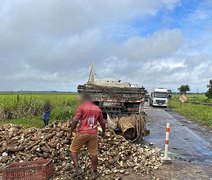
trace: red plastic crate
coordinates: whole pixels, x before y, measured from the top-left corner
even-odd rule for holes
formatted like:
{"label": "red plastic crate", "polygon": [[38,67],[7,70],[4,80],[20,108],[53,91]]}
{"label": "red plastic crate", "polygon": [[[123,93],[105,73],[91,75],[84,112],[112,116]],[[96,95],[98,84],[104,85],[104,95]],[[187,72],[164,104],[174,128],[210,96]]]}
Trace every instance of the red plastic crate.
{"label": "red plastic crate", "polygon": [[3,169],[3,180],[46,180],[50,179],[53,175],[54,173],[54,169],[52,160],[38,160],[36,161],[23,162],[19,163],[14,163],[8,166]]}

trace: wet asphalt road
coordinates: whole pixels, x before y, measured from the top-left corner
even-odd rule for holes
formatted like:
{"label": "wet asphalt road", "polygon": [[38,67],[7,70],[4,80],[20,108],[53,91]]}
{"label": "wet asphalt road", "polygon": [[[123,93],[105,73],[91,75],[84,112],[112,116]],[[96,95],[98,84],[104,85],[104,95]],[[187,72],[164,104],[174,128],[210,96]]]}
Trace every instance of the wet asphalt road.
{"label": "wet asphalt road", "polygon": [[188,120],[176,113],[168,109],[159,108],[155,108],[145,105],[145,111],[147,114],[147,127],[151,131],[149,136],[144,138],[144,143],[148,144],[152,142],[154,146],[157,146],[164,150],[165,136],[165,131],[166,123],[169,122],[170,124],[170,133],[169,152],[171,157],[175,159],[188,161],[189,162],[197,163],[203,165],[211,166],[211,173],[212,171],[212,130],[205,127],[199,125],[193,122]]}

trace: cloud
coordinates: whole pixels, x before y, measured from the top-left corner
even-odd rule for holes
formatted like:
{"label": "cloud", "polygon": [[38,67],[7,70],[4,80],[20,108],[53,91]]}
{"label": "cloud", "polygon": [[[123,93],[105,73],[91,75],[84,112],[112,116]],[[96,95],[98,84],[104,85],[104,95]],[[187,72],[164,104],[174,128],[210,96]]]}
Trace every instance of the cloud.
{"label": "cloud", "polygon": [[210,16],[209,12],[206,12],[199,10],[196,11],[189,17],[193,20],[204,20],[209,18]]}
{"label": "cloud", "polygon": [[[182,30],[178,28],[164,28],[155,31],[147,36],[137,34],[135,27],[128,27],[124,26],[125,22],[131,21],[136,17],[144,18],[148,16],[157,16],[160,11],[173,11],[175,7],[179,4],[180,0],[118,0],[114,1],[110,0],[98,0],[84,1],[80,0],[72,1],[67,0],[59,1],[54,0],[36,1],[28,0],[0,1],[0,77],[0,90],[76,90],[77,85],[86,82],[91,64],[95,61],[97,75],[101,78],[106,78],[121,79],[144,86],[148,88],[158,85],[176,89],[179,84],[185,82],[192,83],[203,77],[204,69],[207,69],[204,80],[198,83],[201,85],[211,76],[211,65],[210,61],[211,57],[208,53],[208,48],[206,48],[203,55],[194,49],[198,48],[200,52],[204,46],[204,40],[197,42],[189,41],[185,38]],[[110,26],[122,25],[125,28],[132,28],[127,36],[120,41],[110,35]],[[120,29],[116,29],[117,36]]]}
{"label": "cloud", "polygon": [[[109,0],[95,0],[87,1],[79,0],[73,1],[65,0],[61,1],[53,0],[40,1],[24,0],[18,1],[10,2],[11,6],[4,14],[9,20],[8,25],[16,31],[30,33],[33,31],[37,33],[50,33],[50,35],[63,32],[70,33],[76,33],[83,32],[88,29],[98,26],[104,25],[108,23],[115,22],[122,20],[128,19],[138,15],[143,15],[154,14],[160,9],[164,7],[170,9],[174,7],[180,0],[159,0],[156,2],[153,0],[145,0],[141,1],[137,0],[115,0],[117,1]],[[5,4],[4,1],[2,7]]]}
{"label": "cloud", "polygon": [[[174,52],[179,48],[182,43],[182,35],[180,31],[178,30],[163,30],[165,31],[161,31],[157,32],[151,36],[146,38],[134,37],[130,38],[123,44],[122,48],[122,52],[125,56],[129,56],[133,61],[135,59],[140,60],[146,60],[158,58],[169,55],[173,52]],[[127,54],[124,53],[127,52]]]}

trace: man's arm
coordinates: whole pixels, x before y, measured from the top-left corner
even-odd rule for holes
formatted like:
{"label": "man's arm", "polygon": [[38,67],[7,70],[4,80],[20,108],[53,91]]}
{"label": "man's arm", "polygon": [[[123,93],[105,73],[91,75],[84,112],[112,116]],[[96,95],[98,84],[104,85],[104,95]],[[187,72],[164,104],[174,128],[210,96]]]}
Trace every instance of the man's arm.
{"label": "man's arm", "polygon": [[47,113],[51,111],[51,106],[49,106],[47,110],[45,112]]}
{"label": "man's arm", "polygon": [[78,123],[82,116],[82,111],[80,107],[79,107],[76,112],[75,116],[72,121],[71,126],[71,136],[73,132],[76,128]]}
{"label": "man's arm", "polygon": [[105,128],[105,123],[102,113],[102,111],[99,118],[99,122],[102,129],[102,137],[105,137],[105,132],[106,126]]}
{"label": "man's arm", "polygon": [[76,128],[79,121],[78,119],[74,118],[71,124],[71,136],[72,134]]}
{"label": "man's arm", "polygon": [[50,105],[49,108],[49,113],[52,109],[52,105]]}
{"label": "man's arm", "polygon": [[43,112],[47,113],[51,111],[52,107],[49,103],[49,105],[45,104],[43,107]]}

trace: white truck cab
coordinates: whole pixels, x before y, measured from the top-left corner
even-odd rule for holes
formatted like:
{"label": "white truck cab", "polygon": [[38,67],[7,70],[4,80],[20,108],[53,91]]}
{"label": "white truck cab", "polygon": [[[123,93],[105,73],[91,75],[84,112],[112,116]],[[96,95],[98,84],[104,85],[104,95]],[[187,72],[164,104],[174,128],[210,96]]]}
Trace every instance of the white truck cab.
{"label": "white truck cab", "polygon": [[168,90],[164,88],[154,88],[153,91],[150,96],[149,99],[150,106],[166,107],[168,106]]}

